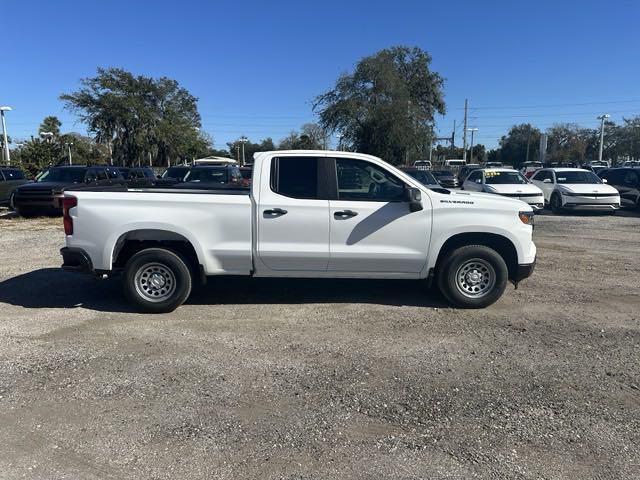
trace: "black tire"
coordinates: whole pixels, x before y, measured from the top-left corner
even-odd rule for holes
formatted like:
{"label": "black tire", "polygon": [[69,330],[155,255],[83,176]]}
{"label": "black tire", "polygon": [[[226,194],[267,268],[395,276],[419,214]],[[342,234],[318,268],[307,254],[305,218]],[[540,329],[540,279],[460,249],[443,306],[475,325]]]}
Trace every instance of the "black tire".
{"label": "black tire", "polygon": [[[184,303],[191,293],[192,285],[192,276],[186,261],[176,253],[162,248],[150,248],[141,251],[132,256],[125,265],[123,279],[123,287],[126,298],[140,311],[150,313],[164,313],[171,312]],[[156,284],[151,285],[152,279]]]}
{"label": "black tire", "polygon": [[562,200],[559,194],[555,193],[553,193],[550,200],[551,208],[552,212],[555,214],[559,214],[563,212],[562,204]]}
{"label": "black tire", "polygon": [[[494,250],[488,247],[480,245],[471,245],[458,248],[449,253],[437,271],[438,287],[447,300],[456,307],[463,308],[483,308],[492,304],[502,296],[508,281],[508,268],[503,258]],[[481,278],[477,286],[478,292],[471,291],[477,287],[466,280],[458,282],[458,277],[462,278],[466,268],[472,268],[466,272],[473,275],[477,273]],[[488,274],[493,277],[490,282]],[[480,266],[477,270],[473,265]],[[486,267],[486,271],[482,270]]]}

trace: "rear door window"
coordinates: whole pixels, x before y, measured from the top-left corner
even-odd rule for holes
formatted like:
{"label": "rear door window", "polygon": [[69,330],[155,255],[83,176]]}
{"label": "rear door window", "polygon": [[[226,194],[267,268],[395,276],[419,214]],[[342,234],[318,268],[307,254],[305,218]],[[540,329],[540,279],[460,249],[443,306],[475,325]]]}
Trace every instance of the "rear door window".
{"label": "rear door window", "polygon": [[318,199],[319,159],[314,157],[287,157],[281,158],[277,157],[272,159],[271,178],[271,188],[274,192],[288,197],[302,199]]}

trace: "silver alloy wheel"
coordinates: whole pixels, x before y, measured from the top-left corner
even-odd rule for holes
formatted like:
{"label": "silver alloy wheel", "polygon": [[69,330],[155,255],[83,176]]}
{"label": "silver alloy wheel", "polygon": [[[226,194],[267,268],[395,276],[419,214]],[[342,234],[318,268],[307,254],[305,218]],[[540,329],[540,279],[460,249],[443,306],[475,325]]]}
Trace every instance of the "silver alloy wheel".
{"label": "silver alloy wheel", "polygon": [[174,293],[176,289],[176,279],[173,271],[164,264],[154,262],[145,264],[136,271],[134,278],[134,283],[136,291],[142,298],[148,301],[156,303],[164,301],[170,298]]}
{"label": "silver alloy wheel", "polygon": [[465,296],[471,298],[479,298],[483,297],[491,292],[496,282],[496,274],[492,264],[482,259],[476,258],[464,262],[458,269],[456,273],[456,286],[459,292]]}

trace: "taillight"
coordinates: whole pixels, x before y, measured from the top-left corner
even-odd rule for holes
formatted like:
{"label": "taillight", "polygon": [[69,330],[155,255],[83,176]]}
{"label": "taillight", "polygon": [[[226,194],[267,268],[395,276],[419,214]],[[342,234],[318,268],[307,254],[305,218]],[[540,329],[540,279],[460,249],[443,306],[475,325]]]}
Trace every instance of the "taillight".
{"label": "taillight", "polygon": [[73,220],[69,213],[70,209],[76,207],[78,203],[76,197],[70,196],[65,196],[63,199],[63,220],[65,235],[73,235]]}

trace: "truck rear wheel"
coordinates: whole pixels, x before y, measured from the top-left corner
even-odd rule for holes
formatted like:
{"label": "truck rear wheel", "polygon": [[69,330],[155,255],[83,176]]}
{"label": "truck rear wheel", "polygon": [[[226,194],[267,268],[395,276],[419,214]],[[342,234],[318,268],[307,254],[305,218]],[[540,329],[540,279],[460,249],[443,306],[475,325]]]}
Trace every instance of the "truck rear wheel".
{"label": "truck rear wheel", "polygon": [[503,258],[494,250],[488,247],[480,245],[470,245],[458,248],[449,253],[439,269],[438,276],[438,285],[440,290],[450,303],[457,307],[464,308],[483,308],[489,306],[499,299],[505,290],[508,279],[508,268]]}
{"label": "truck rear wheel", "polygon": [[162,248],[150,248],[141,251],[132,256],[127,262],[124,269],[123,286],[125,295],[139,310],[149,313],[164,313],[173,311],[185,301],[191,293],[192,283],[191,273],[186,263],[180,256],[173,252]]}

